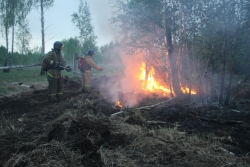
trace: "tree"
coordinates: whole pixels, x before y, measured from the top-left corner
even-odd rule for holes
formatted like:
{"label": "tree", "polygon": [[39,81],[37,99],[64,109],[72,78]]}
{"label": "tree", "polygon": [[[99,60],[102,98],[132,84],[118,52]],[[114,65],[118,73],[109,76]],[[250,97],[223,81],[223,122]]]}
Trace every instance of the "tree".
{"label": "tree", "polygon": [[[29,50],[29,42],[32,37],[31,32],[30,34],[30,30],[28,26],[28,22],[25,20],[21,21],[23,22],[19,22],[19,28],[17,32],[16,31],[17,35],[16,36],[17,40],[16,42],[19,52],[21,52],[22,55],[27,54]],[[22,62],[23,64],[23,61]]]}
{"label": "tree", "polygon": [[[14,50],[15,28],[16,23],[18,23],[21,28],[22,26],[22,22],[24,22],[28,13],[29,13],[32,5],[32,0],[24,0],[22,1],[13,1],[12,6],[12,16],[13,20],[12,27],[12,48],[11,55],[10,59],[12,60],[13,52]],[[28,24],[28,22],[26,21],[27,23],[25,24]],[[29,37],[28,35],[27,37]]]}
{"label": "tree", "polygon": [[80,40],[82,49],[81,48],[81,53],[85,53],[90,49],[97,49],[96,44],[96,38],[97,38],[94,34],[94,28],[91,23],[91,15],[89,9],[89,7],[87,1],[80,0],[80,3],[77,14],[76,12],[72,14],[72,21],[76,26],[79,30],[79,34],[78,39]]}
{"label": "tree", "polygon": [[63,48],[62,53],[63,51],[64,58],[66,62],[71,62],[73,61],[73,57],[75,53],[77,53],[81,50],[80,41],[76,38],[68,38],[70,39],[66,39],[62,40],[63,46],[64,44]]}
{"label": "tree", "polygon": [[[54,0],[34,0],[35,7],[38,9],[39,8],[40,8],[41,20],[41,29],[42,45],[42,51],[41,49],[42,57],[43,57],[45,53],[45,30],[44,26],[45,22],[44,17],[45,9],[47,9],[53,6],[54,2]],[[45,73],[42,69],[42,67],[40,73],[42,75],[44,75]]]}
{"label": "tree", "polygon": [[[2,27],[4,30],[5,37],[6,43],[6,47],[5,60],[4,65],[7,66],[9,65],[9,59],[8,55],[9,45],[8,41],[9,43],[8,35],[9,37],[9,28],[12,26],[10,25],[14,22],[10,19],[14,19],[11,16],[11,5],[12,1],[8,0],[2,0],[1,3],[1,25],[4,27]],[[9,72],[9,69],[5,70],[3,71],[5,72]]]}
{"label": "tree", "polygon": [[[115,2],[119,11],[116,16],[112,18],[112,23],[118,23],[119,27],[124,38],[122,40],[126,48],[129,48],[129,50],[135,51],[139,49],[147,50],[152,53],[160,52],[165,54],[161,54],[163,60],[166,60],[165,65],[165,75],[167,76],[166,71],[168,65],[171,71],[168,72],[168,76],[171,76],[172,83],[174,92],[178,97],[181,93],[180,83],[176,63],[177,59],[174,54],[173,37],[173,33],[175,29],[173,20],[175,16],[175,10],[176,10],[174,2],[170,1],[160,0],[153,1],[147,0],[136,0],[124,1],[120,0]],[[153,64],[155,67],[157,64],[152,62],[153,58],[152,57],[147,60],[146,64]],[[165,43],[165,45],[161,44]]]}
{"label": "tree", "polygon": [[[11,65],[14,48],[14,37],[15,31],[14,33],[14,28],[17,22],[22,20],[25,19],[30,10],[30,8],[32,4],[32,0],[25,0],[21,1],[13,0],[3,0],[1,3],[1,12],[2,10],[1,16],[4,28],[5,29],[6,45],[7,50],[5,51],[7,52],[6,55],[5,65]],[[8,42],[9,30],[10,27],[12,27],[12,44],[11,55],[9,58],[8,54],[8,50],[9,46]],[[9,69],[7,70],[5,70],[5,72],[9,71]]]}
{"label": "tree", "polygon": [[[238,67],[242,66],[249,70],[249,58],[249,27],[250,0],[213,0],[209,1],[205,0],[175,0],[158,0],[154,1],[146,0],[116,0],[114,3],[117,11],[111,21],[117,25],[123,37],[122,41],[123,47],[130,51],[133,51],[141,49],[154,54],[154,56],[162,52],[167,54],[163,54],[162,59],[170,70],[165,70],[171,77],[171,81],[173,85],[174,92],[180,95],[180,83],[185,80],[194,85],[198,90],[199,95],[204,99],[206,95],[211,94],[212,98],[216,95],[221,105],[228,103],[231,88],[239,76],[236,72],[236,68],[242,72],[244,71]],[[158,72],[160,68],[149,55],[144,57],[147,63],[156,67]],[[166,46],[161,46],[163,42]],[[245,8],[242,7],[245,3]]]}

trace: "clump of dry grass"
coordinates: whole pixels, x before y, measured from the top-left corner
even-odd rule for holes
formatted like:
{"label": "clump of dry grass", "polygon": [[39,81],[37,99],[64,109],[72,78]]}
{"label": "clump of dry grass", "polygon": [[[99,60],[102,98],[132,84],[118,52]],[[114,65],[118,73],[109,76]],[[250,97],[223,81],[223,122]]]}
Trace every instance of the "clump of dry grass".
{"label": "clump of dry grass", "polygon": [[81,163],[82,156],[79,152],[73,151],[66,147],[63,143],[53,140],[49,143],[47,143],[39,146],[35,149],[33,151],[29,152],[26,154],[21,153],[19,154],[14,154],[12,158],[8,160],[4,166],[4,167],[21,166],[25,166],[29,167],[38,166],[44,167],[51,166],[55,167],[76,166],[81,166],[82,162]]}
{"label": "clump of dry grass", "polygon": [[212,166],[239,166],[244,167],[250,165],[246,161],[242,161],[245,157],[241,158],[237,157],[229,151],[223,149],[223,145],[219,142],[215,140],[211,139],[207,139],[203,137],[195,135],[189,135],[184,132],[178,131],[178,124],[172,128],[165,128],[149,129],[136,125],[128,124],[124,122],[125,118],[112,118],[112,124],[113,128],[110,133],[121,133],[135,137],[124,147],[110,148],[106,147],[100,147],[100,153],[103,161],[105,165],[109,167],[114,166],[129,166],[133,167],[148,166],[162,167],[169,166]]}

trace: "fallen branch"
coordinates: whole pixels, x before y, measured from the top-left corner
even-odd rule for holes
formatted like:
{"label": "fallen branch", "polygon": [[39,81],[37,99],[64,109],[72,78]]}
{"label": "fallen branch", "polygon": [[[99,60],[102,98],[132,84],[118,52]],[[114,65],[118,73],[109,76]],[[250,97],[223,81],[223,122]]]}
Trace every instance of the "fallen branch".
{"label": "fallen branch", "polygon": [[133,109],[135,110],[141,110],[142,109],[147,110],[151,109],[160,105],[168,102],[174,99],[175,98],[172,98],[168,100],[163,102],[158,103],[153,105],[147,106],[136,108]]}
{"label": "fallen branch", "polygon": [[122,111],[115,113],[110,116],[112,117],[123,113],[125,112]]}
{"label": "fallen branch", "polygon": [[243,121],[227,120],[229,121],[226,120],[223,120],[213,119],[202,117],[197,116],[196,118],[204,121],[215,122],[223,124],[245,124],[245,122]]}
{"label": "fallen branch", "polygon": [[148,124],[168,124],[168,122],[158,121],[147,121]]}

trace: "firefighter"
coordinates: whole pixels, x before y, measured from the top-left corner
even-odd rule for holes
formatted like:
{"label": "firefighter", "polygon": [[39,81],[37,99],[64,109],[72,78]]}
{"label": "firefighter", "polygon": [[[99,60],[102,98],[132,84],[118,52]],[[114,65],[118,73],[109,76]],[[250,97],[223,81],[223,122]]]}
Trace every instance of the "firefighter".
{"label": "firefighter", "polygon": [[82,92],[86,93],[90,93],[91,89],[91,69],[93,68],[97,70],[101,71],[104,69],[100,67],[94,62],[94,61],[92,57],[93,57],[94,53],[94,50],[89,50],[87,55],[84,57],[86,61],[86,65],[85,69],[82,73]]}
{"label": "firefighter", "polygon": [[57,102],[62,100],[63,90],[63,79],[61,73],[62,70],[66,69],[67,72],[72,71],[69,65],[66,65],[66,63],[63,58],[61,54],[61,52],[63,45],[60,41],[55,41],[54,44],[53,49],[49,52],[48,52],[43,61],[45,63],[50,65],[50,69],[47,71],[48,89],[48,97],[50,102]]}

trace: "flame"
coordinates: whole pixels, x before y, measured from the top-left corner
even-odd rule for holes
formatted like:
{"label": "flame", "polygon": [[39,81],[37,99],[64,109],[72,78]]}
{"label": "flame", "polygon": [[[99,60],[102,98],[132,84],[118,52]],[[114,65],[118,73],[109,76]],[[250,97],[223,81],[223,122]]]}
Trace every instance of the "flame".
{"label": "flame", "polygon": [[[171,93],[171,89],[170,88],[165,86],[165,87],[158,82],[154,76],[155,75],[155,71],[153,67],[149,70],[147,78],[146,77],[146,72],[147,68],[145,62],[142,62],[142,64],[140,68],[140,73],[139,78],[142,82],[142,90],[152,92],[162,92],[164,96],[169,95]],[[182,93],[187,94],[189,93],[190,89],[187,87],[185,87],[181,86],[181,89]],[[191,89],[191,94],[197,94],[196,91],[192,90]],[[174,93],[173,90],[172,92]]]}
{"label": "flame", "polygon": [[[182,93],[187,94],[190,92],[190,89],[187,87],[181,87]],[[197,94],[196,91],[192,90],[191,90],[191,94],[197,95],[195,94]]]}
{"label": "flame", "polygon": [[158,92],[171,93],[171,90],[168,88],[163,86],[158,82],[156,80],[154,76],[155,72],[153,67],[151,67],[151,69],[148,74],[148,78],[146,78],[146,65],[143,61],[142,64],[142,65],[140,69],[141,71],[139,79],[143,81],[142,84],[142,89],[146,91],[154,92]]}
{"label": "flame", "polygon": [[120,102],[121,101],[117,101],[116,106],[120,107],[121,109],[122,107],[122,106]]}

